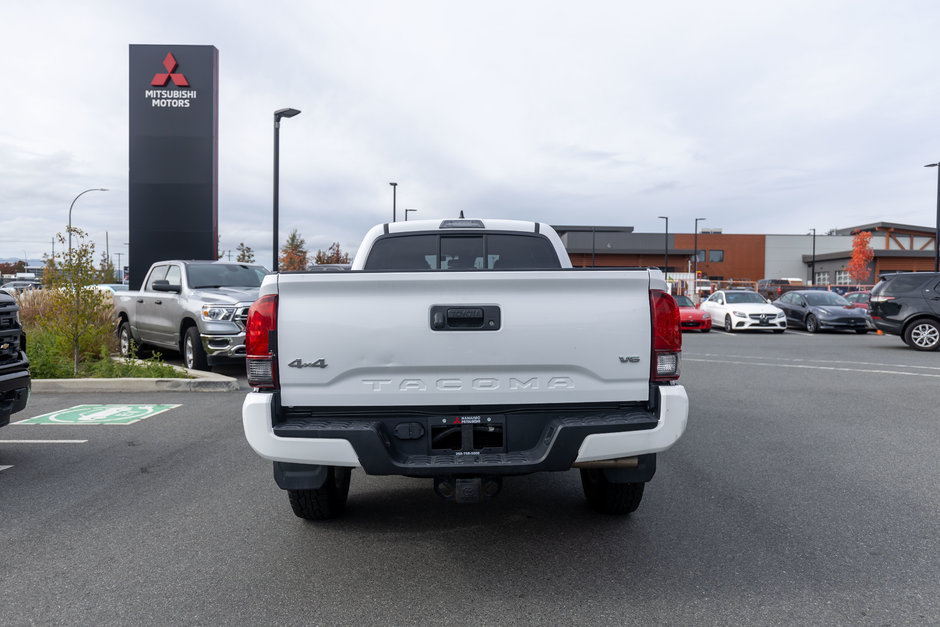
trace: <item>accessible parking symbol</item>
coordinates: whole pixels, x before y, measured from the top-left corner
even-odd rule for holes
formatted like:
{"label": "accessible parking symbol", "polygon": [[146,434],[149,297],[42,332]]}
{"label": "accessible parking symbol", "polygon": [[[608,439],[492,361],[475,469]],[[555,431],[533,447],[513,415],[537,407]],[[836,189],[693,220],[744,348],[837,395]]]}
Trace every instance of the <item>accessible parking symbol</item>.
{"label": "accessible parking symbol", "polygon": [[121,405],[80,405],[20,421],[15,424],[57,424],[80,425],[114,424],[125,425],[133,423],[180,406],[179,404],[123,404]]}

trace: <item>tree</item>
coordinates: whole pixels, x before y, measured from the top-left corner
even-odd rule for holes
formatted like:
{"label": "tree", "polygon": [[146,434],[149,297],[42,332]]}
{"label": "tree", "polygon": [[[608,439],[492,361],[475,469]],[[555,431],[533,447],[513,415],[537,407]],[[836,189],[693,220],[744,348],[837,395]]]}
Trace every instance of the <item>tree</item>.
{"label": "tree", "polygon": [[18,272],[26,272],[26,265],[25,261],[18,261],[12,264],[8,263],[0,263],[0,273],[5,274],[14,274]]}
{"label": "tree", "polygon": [[853,249],[852,256],[847,266],[848,273],[853,280],[859,284],[869,282],[870,274],[870,270],[869,265],[875,256],[870,244],[872,236],[871,232],[865,231],[857,231],[853,240]]}
{"label": "tree", "polygon": [[235,249],[239,252],[235,261],[242,263],[254,263],[255,261],[253,250],[250,246],[247,246],[241,241]]}
{"label": "tree", "polygon": [[94,244],[85,242],[86,233],[74,226],[66,231],[71,233],[74,241],[71,250],[64,246],[67,239],[60,234],[56,236],[62,246],[61,251],[47,261],[47,270],[44,275],[46,307],[39,315],[40,324],[60,339],[63,349],[72,355],[73,374],[77,374],[80,360],[100,355],[102,346],[107,346],[112,330],[111,304],[102,292],[88,287],[99,282],[98,270],[94,266]]}
{"label": "tree", "polygon": [[102,252],[98,270],[99,276],[99,283],[111,283],[115,282],[116,273],[114,265],[111,259],[109,259],[106,252]]}
{"label": "tree", "polygon": [[342,252],[339,242],[334,242],[328,249],[328,253],[321,250],[317,251],[314,262],[316,265],[333,264],[346,264],[350,263],[350,257],[348,253]]}
{"label": "tree", "polygon": [[293,229],[281,250],[279,258],[279,271],[301,271],[306,269],[307,263],[308,252],[305,246],[306,242],[300,235],[296,229]]}

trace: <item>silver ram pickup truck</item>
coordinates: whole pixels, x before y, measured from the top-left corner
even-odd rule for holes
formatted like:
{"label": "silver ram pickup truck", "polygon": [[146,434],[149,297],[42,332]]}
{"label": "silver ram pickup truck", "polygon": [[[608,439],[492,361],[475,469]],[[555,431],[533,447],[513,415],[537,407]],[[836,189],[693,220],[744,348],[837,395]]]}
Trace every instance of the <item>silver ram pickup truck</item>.
{"label": "silver ram pickup truck", "polygon": [[152,264],[139,293],[116,293],[115,304],[120,350],[126,356],[131,353],[131,343],[180,351],[186,368],[204,370],[223,360],[245,357],[245,326],[249,307],[257,299],[260,285],[268,272],[263,266],[226,262],[169,260]]}
{"label": "silver ram pickup truck", "polygon": [[267,276],[248,315],[247,364],[250,392],[241,412],[246,438],[257,454],[274,462],[274,476],[298,517],[315,520],[337,517],[345,508],[353,468],[370,475],[396,475],[429,479],[438,495],[455,502],[478,502],[496,496],[504,478],[535,472],[579,469],[587,503],[597,512],[626,515],[636,509],[656,467],[656,455],[674,445],[687,426],[688,398],[678,380],[681,349],[678,308],[659,269],[574,270],[558,235],[545,223],[465,219],[379,224],[366,235],[348,272],[287,273]]}

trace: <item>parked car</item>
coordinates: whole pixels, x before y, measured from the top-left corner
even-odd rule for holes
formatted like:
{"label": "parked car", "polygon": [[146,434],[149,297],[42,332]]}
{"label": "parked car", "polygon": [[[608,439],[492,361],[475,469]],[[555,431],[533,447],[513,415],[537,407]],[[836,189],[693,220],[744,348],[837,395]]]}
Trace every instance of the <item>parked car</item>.
{"label": "parked car", "polygon": [[917,273],[900,273],[883,276],[881,280],[872,290],[869,305],[869,314],[874,325],[883,332],[900,336],[908,346],[916,350],[929,351],[940,349],[940,273],[932,272],[921,272]]}
{"label": "parked car", "polygon": [[31,383],[29,368],[29,361],[26,354],[26,338],[19,319],[19,310],[16,300],[8,294],[0,292],[0,427],[9,424],[11,414],[21,411],[26,407],[30,395]]}
{"label": "parked car", "polygon": [[0,289],[10,295],[14,295],[19,292],[42,288],[42,284],[35,281],[10,281],[10,282],[3,284]]}
{"label": "parked car", "polygon": [[762,296],[772,301],[778,298],[784,293],[790,291],[803,289],[804,285],[802,280],[797,278],[765,278],[757,281],[757,292]]}
{"label": "parked car", "polygon": [[699,306],[710,315],[714,323],[721,324],[726,332],[755,329],[772,330],[776,333],[783,333],[786,328],[786,317],[782,310],[769,303],[764,297],[752,290],[718,290]]}
{"label": "parked car", "polygon": [[843,330],[852,330],[860,334],[868,333],[867,314],[866,310],[853,307],[845,298],[834,292],[818,290],[799,290],[785,293],[773,303],[785,312],[788,326],[803,327],[811,334],[824,329]]}
{"label": "parked car", "polygon": [[849,304],[854,307],[857,308],[869,309],[869,302],[871,291],[869,290],[865,290],[861,291],[848,292],[843,296]]}
{"label": "parked car", "polygon": [[698,330],[702,332],[709,332],[712,326],[711,315],[707,312],[697,308],[689,297],[684,295],[676,295],[674,298],[679,306],[680,318],[680,327],[682,331],[689,330]]}

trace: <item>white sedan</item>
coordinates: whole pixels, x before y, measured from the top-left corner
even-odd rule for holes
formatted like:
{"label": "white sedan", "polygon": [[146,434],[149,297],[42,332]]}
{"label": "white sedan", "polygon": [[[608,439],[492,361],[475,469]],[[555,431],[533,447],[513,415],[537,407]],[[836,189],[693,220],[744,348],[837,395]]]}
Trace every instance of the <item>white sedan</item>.
{"label": "white sedan", "polygon": [[722,326],[726,332],[756,329],[772,330],[776,333],[783,333],[787,326],[786,317],[783,311],[769,303],[766,299],[756,292],[747,290],[722,290],[714,292],[699,308],[709,313],[715,326]]}

